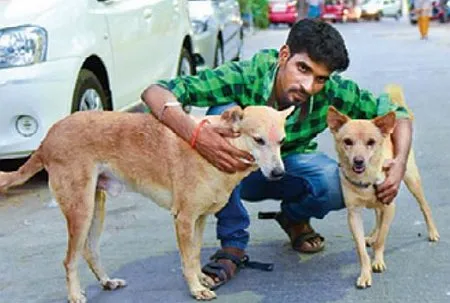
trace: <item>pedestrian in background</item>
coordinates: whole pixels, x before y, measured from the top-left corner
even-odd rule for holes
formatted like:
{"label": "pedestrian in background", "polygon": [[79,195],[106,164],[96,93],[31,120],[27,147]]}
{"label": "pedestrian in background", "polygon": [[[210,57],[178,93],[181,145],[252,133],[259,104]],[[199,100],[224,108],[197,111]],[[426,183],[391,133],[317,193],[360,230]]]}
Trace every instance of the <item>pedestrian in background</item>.
{"label": "pedestrian in background", "polygon": [[320,17],[320,8],[321,0],[307,0],[308,6],[308,12],[307,17],[310,19],[315,19]]}
{"label": "pedestrian in background", "polygon": [[432,13],[432,0],[414,0],[414,8],[416,15],[418,18],[418,26],[421,37],[421,39],[428,39],[428,35],[430,18]]}

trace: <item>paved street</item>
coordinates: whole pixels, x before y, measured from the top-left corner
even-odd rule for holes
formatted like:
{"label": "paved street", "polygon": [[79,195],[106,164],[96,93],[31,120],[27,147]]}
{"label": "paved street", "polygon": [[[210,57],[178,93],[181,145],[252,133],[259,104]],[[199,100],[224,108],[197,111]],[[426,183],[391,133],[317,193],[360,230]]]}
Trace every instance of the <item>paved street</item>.
{"label": "paved street", "polygon": [[[417,205],[404,186],[397,199],[397,212],[387,243],[386,259],[388,270],[382,274],[374,274],[372,287],[366,290],[357,290],[354,285],[359,272],[357,257],[347,224],[345,210],[332,213],[323,220],[313,220],[313,225],[327,239],[326,250],[316,255],[300,255],[291,250],[286,236],[273,221],[257,221],[256,215],[259,210],[278,210],[278,202],[246,203],[252,220],[249,253],[252,259],[276,264],[273,272],[262,272],[249,269],[241,271],[237,277],[217,291],[219,298],[214,302],[272,302],[401,303],[450,302],[450,228],[449,223],[450,145],[449,92],[450,74],[450,24],[432,24],[429,41],[419,41],[418,29],[406,22],[386,19],[379,23],[372,22],[336,25],[345,37],[351,54],[351,66],[346,75],[358,81],[361,86],[379,93],[387,82],[395,82],[403,85],[409,105],[415,113],[414,145],[426,192],[442,239],[437,245],[427,242],[425,223]],[[80,279],[90,302],[105,303],[193,302],[182,276],[171,215],[137,194],[128,192],[116,198],[109,198],[106,225],[102,240],[103,263],[112,277],[125,278],[130,286],[114,292],[102,291],[84,261],[80,261]],[[13,190],[16,195],[0,199],[0,299],[3,303],[51,302],[65,302],[66,292],[64,269],[62,265],[66,248],[66,233],[65,222],[58,208],[54,207],[44,180],[38,177],[25,187]],[[258,49],[268,47],[279,48],[287,36],[288,28],[280,27],[256,33],[246,38],[244,55],[247,59]],[[202,257],[204,263],[217,247],[214,218],[209,218]],[[319,137],[321,150],[334,154],[329,134],[325,133]],[[373,214],[368,210],[365,214],[366,232],[373,224]]]}

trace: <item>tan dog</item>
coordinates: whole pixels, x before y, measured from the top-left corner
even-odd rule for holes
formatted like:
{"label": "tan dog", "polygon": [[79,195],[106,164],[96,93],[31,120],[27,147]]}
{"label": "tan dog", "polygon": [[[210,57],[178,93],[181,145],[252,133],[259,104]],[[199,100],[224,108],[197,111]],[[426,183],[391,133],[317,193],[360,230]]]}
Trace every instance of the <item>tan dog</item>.
{"label": "tan dog", "polygon": [[[340,177],[344,198],[348,213],[348,222],[355,241],[361,267],[361,272],[356,283],[358,288],[370,287],[372,283],[371,272],[383,272],[386,268],[384,260],[385,241],[395,212],[395,203],[385,205],[377,201],[375,194],[375,186],[384,180],[385,176],[382,167],[385,161],[393,158],[393,147],[390,135],[395,125],[396,116],[393,111],[384,116],[369,120],[353,120],[337,111],[334,107],[330,107],[328,112],[327,121],[335,140],[335,145],[341,168]],[[427,222],[429,241],[439,241],[439,235],[433,220],[430,209],[423,192],[420,175],[416,164],[413,149],[409,155],[404,181],[410,191],[416,199]],[[376,216],[376,224],[371,234],[365,239],[361,212],[363,208],[370,208],[375,210]],[[394,103],[406,107],[401,88],[394,85],[386,87]],[[371,265],[365,245],[373,247],[374,259]]]}
{"label": "tan dog", "polygon": [[[45,168],[49,176],[49,186],[67,220],[68,234],[68,247],[65,264],[69,303],[87,302],[82,292],[77,272],[77,260],[80,252],[97,278],[105,289],[116,289],[126,285],[125,280],[109,278],[101,265],[99,253],[99,238],[103,228],[105,193],[101,188],[108,188],[114,181],[108,179],[117,177],[142,194],[149,197],[162,207],[169,209],[174,216],[177,240],[182,262],[183,272],[191,293],[196,299],[207,300],[215,298],[215,293],[207,288],[214,284],[213,280],[201,272],[200,253],[206,216],[215,213],[225,206],[232,191],[241,180],[259,166],[266,178],[280,178],[285,171],[280,153],[280,146],[285,136],[284,126],[286,117],[293,111],[294,107],[280,112],[266,106],[250,106],[243,110],[236,106],[219,116],[208,116],[208,120],[213,124],[229,127],[241,133],[240,137],[229,140],[233,145],[252,154],[256,164],[244,172],[229,174],[219,171],[172,131],[149,114],[134,114],[111,112],[84,112],[76,113],[56,123],[50,130],[39,148],[17,172],[0,173],[0,192],[5,192],[8,188],[22,184],[37,172]],[[97,186],[99,174],[107,177],[106,183],[103,176],[101,186]]]}

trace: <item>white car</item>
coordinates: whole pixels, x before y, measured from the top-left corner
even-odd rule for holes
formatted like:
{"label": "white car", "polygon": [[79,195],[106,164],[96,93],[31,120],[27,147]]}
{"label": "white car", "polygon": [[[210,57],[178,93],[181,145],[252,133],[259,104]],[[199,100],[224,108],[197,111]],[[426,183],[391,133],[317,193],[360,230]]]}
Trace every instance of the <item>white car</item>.
{"label": "white car", "polygon": [[192,31],[187,4],[184,0],[41,0],[1,0],[0,8],[0,159],[24,158],[37,148],[50,126],[63,117],[79,110],[111,110],[126,111],[142,105],[140,94],[148,85],[158,79],[172,77],[178,74],[191,74],[195,72]]}
{"label": "white car", "polygon": [[194,44],[195,52],[199,54],[203,59],[203,64],[198,65],[197,68],[201,69],[206,67],[213,68],[218,66],[227,61],[240,59],[244,36],[243,29],[243,22],[241,17],[239,4],[237,0],[189,0],[189,12],[194,32]]}

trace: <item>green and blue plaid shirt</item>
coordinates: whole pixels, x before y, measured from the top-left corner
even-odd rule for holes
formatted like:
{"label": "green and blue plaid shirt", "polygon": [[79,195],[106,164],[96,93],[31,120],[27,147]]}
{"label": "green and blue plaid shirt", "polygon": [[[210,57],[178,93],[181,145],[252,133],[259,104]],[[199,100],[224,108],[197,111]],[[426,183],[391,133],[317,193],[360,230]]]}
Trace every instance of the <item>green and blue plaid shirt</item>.
{"label": "green and blue plaid shirt", "polygon": [[[235,102],[243,107],[251,105],[266,105],[271,94],[278,66],[278,50],[262,50],[254,56],[251,60],[238,62],[229,62],[213,70],[205,70],[200,72],[195,76],[185,76],[166,81],[162,80],[157,83],[172,92],[182,104],[203,107]],[[283,157],[288,154],[314,152],[317,148],[315,137],[327,128],[326,118],[328,107],[332,105],[342,112],[353,118],[364,119],[370,119],[384,114],[392,110],[396,111],[397,118],[409,118],[406,109],[392,104],[388,96],[383,94],[376,98],[370,92],[360,89],[353,81],[343,78],[337,74],[333,74],[319,93],[310,98],[310,111],[306,117],[299,119],[301,108],[297,108],[287,121],[285,126],[286,138],[282,148]]]}

